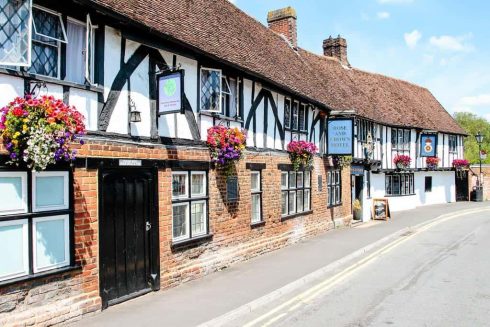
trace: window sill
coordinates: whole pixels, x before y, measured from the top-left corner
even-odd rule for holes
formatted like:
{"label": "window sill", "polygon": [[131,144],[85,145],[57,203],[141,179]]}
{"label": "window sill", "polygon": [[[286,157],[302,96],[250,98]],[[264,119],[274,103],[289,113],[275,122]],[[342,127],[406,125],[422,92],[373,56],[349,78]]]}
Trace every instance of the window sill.
{"label": "window sill", "polygon": [[1,281],[0,282],[0,287],[33,280],[53,275],[80,270],[82,270],[82,266],[78,265],[74,265],[76,266],[69,266],[61,268],[51,270],[35,274],[19,277],[12,279]]}
{"label": "window sill", "polygon": [[229,117],[225,115],[218,113],[214,112],[200,111],[199,114],[203,116],[206,116],[228,121],[242,123],[245,121],[240,117],[234,118],[236,117]]}
{"label": "window sill", "polygon": [[104,91],[103,87],[96,85],[91,85],[79,84],[74,82],[66,81],[51,77],[24,72],[21,71],[2,68],[0,68],[0,74],[10,75],[13,76],[25,78],[33,81],[40,81],[53,84],[64,86],[101,93]]}
{"label": "window sill", "polygon": [[385,195],[384,197],[390,198],[391,197],[405,197],[417,195],[414,193],[413,194],[397,195]]}
{"label": "window sill", "polygon": [[341,201],[340,203],[333,205],[327,206],[327,209],[334,208],[342,206],[343,203]]}
{"label": "window sill", "polygon": [[265,221],[261,221],[259,222],[253,223],[250,225],[251,229],[253,229],[265,226],[266,222]]}
{"label": "window sill", "polygon": [[313,213],[313,210],[309,210],[311,211],[306,211],[290,215],[286,216],[281,216],[281,222],[283,222],[292,219],[302,216],[308,215]]}
{"label": "window sill", "polygon": [[211,233],[212,234],[208,234],[192,238],[193,239],[187,239],[179,241],[172,242],[171,247],[172,251],[173,250],[190,247],[200,245],[200,244],[210,240],[213,238],[213,234]]}

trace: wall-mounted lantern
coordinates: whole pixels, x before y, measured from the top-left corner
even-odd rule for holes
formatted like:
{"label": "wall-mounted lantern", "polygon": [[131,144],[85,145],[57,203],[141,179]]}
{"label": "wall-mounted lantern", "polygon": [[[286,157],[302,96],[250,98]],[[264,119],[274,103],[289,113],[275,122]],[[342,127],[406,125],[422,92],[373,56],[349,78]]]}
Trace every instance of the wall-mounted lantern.
{"label": "wall-mounted lantern", "polygon": [[141,112],[137,110],[134,100],[130,99],[130,122],[132,123],[136,123],[141,122]]}

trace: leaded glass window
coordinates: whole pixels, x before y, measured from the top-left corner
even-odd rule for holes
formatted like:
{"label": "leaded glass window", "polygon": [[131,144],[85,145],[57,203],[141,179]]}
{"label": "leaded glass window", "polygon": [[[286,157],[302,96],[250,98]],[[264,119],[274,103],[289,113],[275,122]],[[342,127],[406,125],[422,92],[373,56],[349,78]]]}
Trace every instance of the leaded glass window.
{"label": "leaded glass window", "polygon": [[34,34],[32,40],[32,64],[29,70],[32,74],[33,73],[56,78],[59,78],[60,48],[60,42],[66,43],[67,41],[65,29],[60,15],[38,7],[33,7],[33,20]]}
{"label": "leaded glass window", "polygon": [[299,108],[299,116],[298,114],[299,120],[299,130],[302,131],[306,130],[306,106],[303,104],[301,104]]}
{"label": "leaded glass window", "polygon": [[292,118],[291,129],[296,130],[298,129],[298,104],[297,102],[293,102],[292,109]]}
{"label": "leaded glass window", "polygon": [[221,98],[222,78],[222,74],[221,70],[202,68],[201,71],[201,80],[200,109],[203,111],[208,111],[221,113]]}
{"label": "leaded glass window", "polygon": [[31,0],[19,0],[15,1],[9,0],[0,0],[0,65],[19,66],[30,66],[31,36]]}
{"label": "leaded glass window", "polygon": [[290,123],[291,107],[291,103],[289,99],[287,99],[285,100],[284,111],[284,125],[286,129],[289,129],[290,127]]}

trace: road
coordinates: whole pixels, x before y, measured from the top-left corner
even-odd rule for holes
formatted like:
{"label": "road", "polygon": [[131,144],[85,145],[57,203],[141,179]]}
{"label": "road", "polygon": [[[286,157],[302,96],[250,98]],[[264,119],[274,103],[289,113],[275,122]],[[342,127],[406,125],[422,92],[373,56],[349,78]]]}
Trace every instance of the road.
{"label": "road", "polygon": [[434,223],[403,237],[367,256],[360,261],[351,263],[328,276],[307,285],[296,293],[288,295],[231,322],[229,326],[429,326],[490,326],[490,210],[482,213],[452,217]]}

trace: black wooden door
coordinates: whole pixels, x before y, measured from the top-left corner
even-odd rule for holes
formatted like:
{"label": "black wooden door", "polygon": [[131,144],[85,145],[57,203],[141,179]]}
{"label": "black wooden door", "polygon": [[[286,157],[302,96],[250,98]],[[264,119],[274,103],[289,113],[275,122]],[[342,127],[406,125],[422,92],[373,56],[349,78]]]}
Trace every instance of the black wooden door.
{"label": "black wooden door", "polygon": [[456,201],[469,201],[469,191],[468,178],[468,174],[465,170],[461,172],[456,172],[455,182],[456,186]]}
{"label": "black wooden door", "polygon": [[152,170],[136,169],[119,169],[101,170],[100,183],[100,226],[99,230],[100,238],[100,276],[101,294],[104,309],[110,305],[115,304],[145,293],[159,287],[158,256],[158,229],[156,217],[157,208],[156,193],[156,179],[155,174]]}

